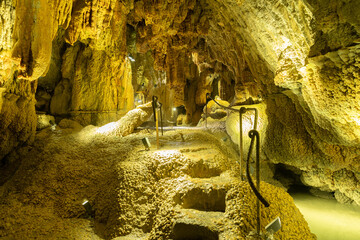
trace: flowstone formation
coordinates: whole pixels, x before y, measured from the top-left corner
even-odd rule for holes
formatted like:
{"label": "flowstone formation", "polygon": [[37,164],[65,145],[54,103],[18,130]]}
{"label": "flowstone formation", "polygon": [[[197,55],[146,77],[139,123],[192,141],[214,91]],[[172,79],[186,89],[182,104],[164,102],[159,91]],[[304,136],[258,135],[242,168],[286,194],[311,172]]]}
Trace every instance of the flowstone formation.
{"label": "flowstone formation", "polygon": [[138,127],[144,122],[149,119],[149,118],[153,113],[152,102],[143,105],[141,105],[134,109],[130,111],[124,116],[119,120],[116,122],[112,122],[100,127],[96,130],[96,133],[100,134],[109,135],[113,135],[121,137],[126,136],[132,133],[136,127]]}
{"label": "flowstone formation", "polygon": [[[144,148],[141,139],[147,136],[152,144],[156,142],[155,131],[144,130],[122,137],[112,134],[97,134],[98,127],[90,126],[80,129],[75,121],[63,120],[55,129],[48,128],[40,131],[33,145],[26,147],[10,157],[22,159],[22,164],[12,178],[0,187],[0,237],[22,239],[27,238],[47,239],[52,238],[83,239],[244,239],[255,227],[255,197],[247,183],[239,180],[236,160],[237,155],[228,141],[223,140],[223,136],[197,130],[167,131],[160,138],[160,150],[153,147],[148,152]],[[311,233],[303,217],[295,206],[292,199],[284,190],[262,182],[262,192],[270,204],[269,208],[261,208],[262,227],[279,215],[284,227],[274,235],[278,239],[289,239],[289,236],[298,239],[317,239]],[[87,213],[82,205],[86,199],[92,207],[92,211]]]}
{"label": "flowstone formation", "polygon": [[[269,123],[265,131],[265,138],[263,151],[269,162],[284,164],[296,174],[301,175],[302,183],[331,192],[336,192],[335,196],[340,200],[359,204],[359,143],[358,124],[359,81],[358,70],[360,26],[359,19],[352,17],[359,14],[359,1],[342,2],[334,1],[300,1],[243,1],[239,2],[209,1],[205,9],[212,9],[213,19],[210,23],[209,34],[205,35],[210,50],[210,58],[219,60],[225,64],[244,87],[246,82],[254,82],[266,107],[267,118]],[[243,92],[242,87],[235,87],[235,91]],[[336,179],[350,179],[342,182]]]}

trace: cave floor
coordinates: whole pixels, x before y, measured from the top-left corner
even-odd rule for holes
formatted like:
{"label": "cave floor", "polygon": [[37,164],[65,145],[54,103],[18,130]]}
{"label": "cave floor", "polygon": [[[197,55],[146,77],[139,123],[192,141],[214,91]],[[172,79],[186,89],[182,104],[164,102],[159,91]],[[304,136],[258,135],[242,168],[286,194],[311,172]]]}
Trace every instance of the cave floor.
{"label": "cave floor", "polygon": [[[228,171],[223,178],[219,176],[228,166],[219,166],[214,160],[214,155],[224,156],[220,154],[212,142],[203,141],[208,137],[197,130],[181,130],[165,132],[165,136],[160,136],[160,151],[156,147],[155,132],[151,130],[141,130],[126,137],[108,136],[104,134],[96,134],[91,126],[75,133],[71,129],[48,128],[37,133],[35,142],[30,146],[24,147],[7,158],[9,162],[22,161],[13,177],[0,187],[0,239],[107,239],[122,235],[131,234],[125,237],[118,237],[118,239],[138,239],[145,238],[151,230],[150,226],[152,219],[144,215],[151,215],[153,204],[141,204],[138,196],[124,196],[134,199],[128,199],[131,205],[145,208],[143,213],[138,214],[142,219],[122,219],[126,224],[119,223],[112,216],[116,210],[129,215],[134,209],[124,211],[118,208],[120,200],[116,199],[117,190],[120,181],[128,181],[121,176],[117,176],[120,172],[131,171],[124,176],[137,174],[141,176],[150,169],[142,169],[138,156],[142,156],[141,161],[148,161],[149,155],[157,156],[160,162],[150,171],[154,171],[155,178],[165,178],[172,175],[176,177],[179,173],[173,168],[178,167],[181,163],[166,162],[168,157],[180,155],[180,159],[184,157],[193,161],[186,163],[191,165],[192,170],[188,172],[189,177],[200,177],[199,184],[204,185],[211,183],[222,185],[233,178]],[[206,207],[213,208],[215,213],[209,213],[211,218],[220,218],[224,215],[225,203],[225,191],[220,187],[215,200],[199,203],[192,203],[188,198],[185,204],[197,206],[190,206],[189,214],[195,214],[191,211],[204,211],[206,216]],[[95,220],[87,213],[82,205],[85,199],[89,201],[96,213]],[[150,151],[145,151],[141,139],[148,136],[152,144]],[[147,185],[142,188],[149,191],[149,195],[154,195]],[[208,235],[214,233],[204,228]],[[161,167],[170,169],[158,171]]]}
{"label": "cave floor", "polygon": [[[31,146],[22,147],[7,158],[8,163],[21,162],[13,176],[0,187],[0,239],[196,239],[242,239],[255,227],[255,199],[247,183],[240,181],[237,175],[239,171],[236,161],[237,155],[230,139],[224,132],[211,133],[197,129],[192,130],[186,129],[165,132],[160,138],[160,149],[156,148],[155,131],[143,129],[124,137],[120,137],[97,131],[101,128],[89,126],[77,131],[71,129],[47,128],[37,133],[35,142]],[[265,224],[280,214],[287,226],[279,232],[279,239],[286,235],[293,236],[301,235],[302,239],[314,239],[302,216],[293,203],[291,197],[281,189],[267,184],[264,188],[264,196],[275,203],[267,210],[262,209]],[[142,142],[143,137],[148,137],[152,145],[150,151],[146,151]],[[83,203],[86,199],[91,204],[91,211],[86,212]],[[286,205],[288,220],[280,212]]]}

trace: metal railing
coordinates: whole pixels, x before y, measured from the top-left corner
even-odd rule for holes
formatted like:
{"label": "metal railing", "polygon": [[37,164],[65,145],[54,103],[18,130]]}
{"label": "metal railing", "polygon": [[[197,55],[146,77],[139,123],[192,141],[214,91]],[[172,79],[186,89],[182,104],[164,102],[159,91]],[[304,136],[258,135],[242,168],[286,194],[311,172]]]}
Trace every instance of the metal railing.
{"label": "metal railing", "polygon": [[[217,102],[215,99],[211,98],[209,93],[206,94],[206,99],[210,99],[214,101],[217,105],[225,109],[231,110],[232,111],[239,112],[239,132],[240,130],[239,139],[239,147],[240,163],[239,161],[240,169],[240,176],[241,180],[244,180],[243,175],[243,164],[244,160],[243,145],[243,124],[242,120],[243,114],[244,114],[248,111],[253,111],[255,112],[255,116],[253,130],[256,130],[257,126],[258,116],[258,110],[255,108],[250,108],[242,107],[239,109],[237,109],[230,107],[225,106]],[[206,119],[207,117],[207,106],[206,108]]]}
{"label": "metal railing", "polygon": [[[260,233],[260,223],[261,225],[260,216],[260,201],[265,207],[269,207],[270,205],[264,198],[260,193],[260,163],[259,159],[260,155],[260,143],[259,132],[256,130],[252,130],[248,132],[251,139],[248,156],[247,158],[246,171],[247,178],[250,186],[257,198],[256,204],[257,214],[257,220],[256,231],[259,237]],[[250,175],[249,165],[250,161],[250,158],[255,140],[256,137],[256,163],[255,161],[256,169],[256,188],[255,186]]]}
{"label": "metal railing", "polygon": [[[211,98],[209,94],[206,95],[207,100],[209,99],[213,100],[216,104],[225,109],[233,111],[239,112],[239,129],[240,133],[239,140],[240,169],[240,177],[243,181],[243,170],[242,165],[244,157],[243,148],[243,140],[242,115],[248,111],[255,111],[255,116],[253,129],[249,131],[249,136],[251,139],[249,150],[246,163],[246,173],[247,179],[252,190],[257,198],[257,223],[256,230],[258,235],[260,235],[260,201],[265,207],[269,207],[270,205],[260,193],[260,160],[259,162],[260,154],[260,141],[259,132],[255,129],[257,128],[258,114],[258,110],[255,108],[250,108],[242,107],[239,109],[237,109],[225,106],[219,103],[214,99]],[[256,164],[256,187],[250,175],[249,164],[250,166],[250,159],[255,140],[256,138]],[[206,119],[207,117],[207,101],[206,102]]]}
{"label": "metal railing", "polygon": [[155,124],[157,122],[157,118],[156,109],[159,108],[160,110],[160,117],[161,129],[162,137],[163,135],[163,127],[162,110],[162,105],[159,101],[158,103],[158,98],[157,96],[153,96],[152,98],[152,102],[153,112],[154,120]]}

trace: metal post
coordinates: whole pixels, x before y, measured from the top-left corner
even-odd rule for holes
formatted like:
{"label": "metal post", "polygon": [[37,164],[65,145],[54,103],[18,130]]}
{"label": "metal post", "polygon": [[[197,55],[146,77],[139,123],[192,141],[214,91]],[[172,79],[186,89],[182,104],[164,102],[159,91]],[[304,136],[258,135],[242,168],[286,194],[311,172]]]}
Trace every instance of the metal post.
{"label": "metal post", "polygon": [[[240,169],[240,177],[242,181],[244,176],[243,171],[244,156],[243,145],[243,140],[242,115],[248,111],[253,110],[251,111],[255,111],[255,116],[253,128],[250,132],[257,129],[258,115],[258,110],[255,108],[250,108],[242,107],[239,109],[232,108],[230,107],[224,106],[219,103],[214,99],[211,98],[209,93],[207,93],[206,96],[206,101],[205,110],[206,108],[205,115],[207,120],[207,101],[209,99],[213,100],[216,104],[225,109],[227,109],[233,111],[239,112],[239,132],[240,130],[239,137],[239,147],[240,163],[239,161]],[[246,174],[249,175],[248,170],[246,167]],[[261,200],[265,205],[268,203],[265,204],[265,199],[264,202]],[[206,122],[206,128],[207,126],[207,121]]]}
{"label": "metal post", "polygon": [[163,124],[162,109],[162,104],[159,102],[158,102],[160,106],[159,109],[160,107],[160,117],[161,129],[162,137],[163,135]]}
{"label": "metal post", "polygon": [[153,115],[154,115],[154,121],[155,123],[157,118],[156,115],[157,101],[159,99],[155,96],[153,96],[152,99]]}
{"label": "metal post", "polygon": [[[260,153],[260,142],[259,133],[256,137],[256,173],[257,189],[260,194],[261,194],[260,187],[260,163],[259,159]],[[256,205],[257,209],[257,233],[259,237],[260,235],[261,224],[260,211],[260,201],[258,197],[257,199]]]}
{"label": "metal post", "polygon": [[242,116],[243,110],[245,110],[244,106],[243,108],[242,106],[239,111],[239,132],[240,130],[239,139],[239,145],[240,163],[240,178],[242,182],[243,180],[243,168],[242,168],[244,156],[243,151],[243,139]]}
{"label": "metal post", "polygon": [[158,113],[157,108],[155,112],[156,116],[156,136],[157,148],[158,150],[160,146],[159,145],[159,138],[158,123],[158,115],[157,117]]}
{"label": "metal post", "polygon": [[252,109],[255,113],[254,123],[253,130],[256,130],[257,126],[258,118],[258,110],[255,108],[251,108],[241,107],[239,111],[239,132],[240,130],[239,139],[239,145],[240,163],[240,177],[242,181],[243,179],[243,163],[244,159],[243,146],[243,132],[242,115],[248,111]]}
{"label": "metal post", "polygon": [[[248,156],[247,155],[246,171],[249,184],[257,198],[256,206],[257,210],[257,221],[256,230],[259,237],[260,235],[261,222],[260,215],[260,200],[265,207],[269,207],[269,203],[264,199],[260,192],[260,159],[259,161],[260,155],[260,139],[258,131],[252,129],[249,133],[249,138],[250,136],[251,140]],[[257,187],[256,188],[251,178],[250,173],[249,166],[251,153],[253,148],[254,142],[254,138],[256,138],[256,178],[257,184],[256,182]]]}
{"label": "metal post", "polygon": [[205,106],[205,126],[207,129],[207,103]]}
{"label": "metal post", "polygon": [[209,95],[209,93],[206,93],[206,97],[205,112],[205,126],[207,129],[207,106]]}

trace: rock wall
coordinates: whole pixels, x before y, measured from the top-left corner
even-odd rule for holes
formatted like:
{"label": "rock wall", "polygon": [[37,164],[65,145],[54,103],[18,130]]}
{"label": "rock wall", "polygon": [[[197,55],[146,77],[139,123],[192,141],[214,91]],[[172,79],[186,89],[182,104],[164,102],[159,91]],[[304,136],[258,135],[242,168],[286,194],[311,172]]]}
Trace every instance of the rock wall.
{"label": "rock wall", "polygon": [[70,114],[70,116],[85,125],[90,124],[102,124],[119,119],[123,115],[134,106],[134,93],[132,85],[132,81],[130,60],[126,58],[118,56],[117,54],[109,55],[107,51],[94,49],[82,43],[78,43],[74,47],[70,46],[67,48],[63,56],[62,72],[62,78],[56,87],[51,101],[50,110],[53,115]]}
{"label": "rock wall", "polygon": [[0,159],[2,159],[16,147],[21,145],[33,139],[36,126],[36,117],[34,105],[35,103],[34,95],[36,90],[36,81],[30,82],[23,79],[18,79],[18,72],[17,70],[21,63],[20,59],[12,58],[12,45],[16,42],[11,36],[16,33],[16,29],[13,24],[15,20],[16,14],[13,1],[2,1],[0,4],[1,19],[0,42],[0,128]]}
{"label": "rock wall", "polygon": [[306,65],[306,74],[302,83],[302,96],[309,107],[316,124],[325,129],[332,132],[333,139],[327,135],[318,136],[327,142],[349,146],[358,146],[360,142],[360,109],[358,104],[360,100],[360,45],[346,48],[309,59],[309,64]]}
{"label": "rock wall", "polygon": [[[359,170],[359,136],[357,119],[359,112],[358,106],[359,99],[357,86],[359,81],[358,69],[359,47],[358,41],[359,35],[359,21],[351,17],[358,10],[358,2],[350,1],[345,4],[335,1],[309,1],[313,19],[312,29],[314,40],[309,52],[304,57],[305,62],[294,70],[277,73],[274,82],[278,85],[292,90],[284,92],[292,101],[292,103],[282,97],[276,101],[273,112],[280,112],[275,114],[273,126],[279,130],[271,130],[270,137],[275,137],[277,144],[272,144],[275,149],[279,150],[273,160],[281,158],[280,162],[296,167],[303,170],[301,177],[302,181],[307,185],[316,187],[322,190],[334,192],[337,199],[343,202],[354,202],[359,204],[360,200],[358,190],[360,180],[356,177]],[[276,152],[268,148],[267,152]],[[278,120],[281,124],[274,122]]]}
{"label": "rock wall", "polygon": [[[296,1],[277,0],[271,1],[248,1],[208,1],[203,7],[214,16],[209,22],[210,27],[209,32],[205,37],[210,57],[224,63],[233,74],[238,86],[235,90],[238,100],[244,93],[244,84],[250,82],[255,84],[266,103],[269,122],[266,132],[264,151],[268,159],[274,163],[281,163],[303,170],[302,179],[305,184],[334,192],[339,199],[343,197],[359,203],[357,189],[359,182],[356,177],[359,171],[359,142],[360,136],[358,130],[358,92],[359,24],[358,13],[359,5],[358,1],[341,2],[332,0]],[[336,179],[346,179],[346,175],[352,180],[342,182]],[[251,71],[248,76],[245,71]]]}
{"label": "rock wall", "polygon": [[[64,115],[72,117],[83,124],[99,124],[116,120],[133,107],[133,91],[131,83],[131,69],[129,60],[125,59],[126,53],[126,16],[131,6],[117,1],[79,1],[59,0],[55,1],[39,0],[21,0],[15,1],[7,0],[0,3],[1,21],[0,42],[1,46],[0,55],[0,77],[1,99],[0,116],[1,120],[0,127],[1,145],[0,160],[15,147],[34,138],[36,122],[35,105],[37,110],[49,112],[55,115]],[[35,100],[35,95],[38,85],[39,89]]]}
{"label": "rock wall", "polygon": [[84,125],[91,124],[103,124],[108,122],[117,120],[127,112],[134,107],[134,91],[132,85],[131,65],[130,60],[126,57],[126,18],[129,8],[123,4],[116,1],[101,1],[97,2],[87,1],[75,1],[72,10],[71,20],[63,38],[67,43],[61,57],[61,73],[60,81],[55,82],[57,83],[50,105],[50,113],[57,115],[67,115]]}
{"label": "rock wall", "polygon": [[35,111],[35,100],[34,96],[36,87],[36,82],[31,82],[19,79],[11,82],[12,83],[7,82],[5,87],[0,88],[0,140],[0,159],[2,159],[15,148],[25,143],[30,142],[34,139],[34,135],[36,128],[36,123],[37,119]]}

